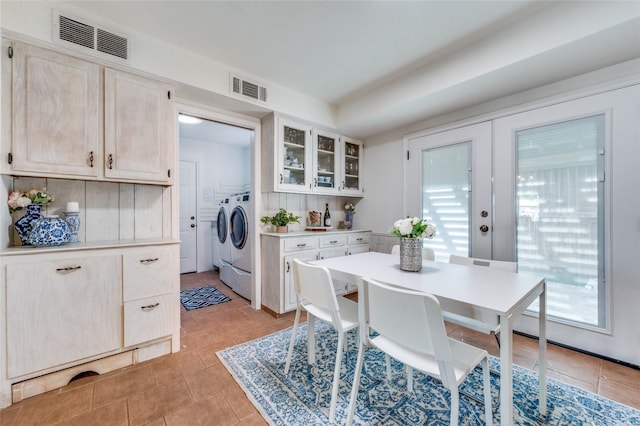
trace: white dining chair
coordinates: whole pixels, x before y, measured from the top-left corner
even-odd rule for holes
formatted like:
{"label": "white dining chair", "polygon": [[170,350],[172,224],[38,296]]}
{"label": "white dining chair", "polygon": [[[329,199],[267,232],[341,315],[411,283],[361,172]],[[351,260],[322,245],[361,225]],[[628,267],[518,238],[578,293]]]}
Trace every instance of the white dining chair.
{"label": "white dining chair", "polygon": [[[492,426],[492,411],[488,359],[488,353],[484,350],[448,337],[446,331],[439,302],[433,295],[390,286],[364,277],[359,288],[363,294],[359,294],[360,341],[348,411],[347,425],[352,424],[366,347],[375,347],[401,362],[440,380],[445,388],[449,389],[451,396],[450,425],[458,425],[459,409],[459,386],[477,365],[482,365],[486,424]],[[370,333],[372,329],[375,333],[373,338]]]}
{"label": "white dining chair", "polygon": [[[447,305],[442,305],[444,319],[449,322],[484,333],[494,335],[499,347],[500,343],[499,332],[500,324],[498,316],[483,312],[471,311],[466,311],[462,312],[460,307]],[[454,255],[450,255],[449,263],[469,266],[484,267],[488,267],[515,273],[517,272],[517,262],[490,260]]]}
{"label": "white dining chair", "polygon": [[[422,250],[422,258],[425,260],[435,260],[435,255],[433,249],[425,247],[423,247]],[[391,254],[394,255],[399,255],[400,251],[400,245],[394,245],[392,248]]]}
{"label": "white dining chair", "polygon": [[307,264],[297,259],[293,259],[293,269],[297,308],[284,371],[288,375],[291,362],[294,344],[300,317],[302,310],[307,311],[307,338],[308,364],[315,364],[315,318],[333,325],[338,334],[338,338],[330,407],[329,423],[333,425],[335,417],[337,395],[338,391],[343,350],[346,346],[345,332],[359,327],[357,303],[349,299],[340,296],[336,296],[329,270],[324,267]]}

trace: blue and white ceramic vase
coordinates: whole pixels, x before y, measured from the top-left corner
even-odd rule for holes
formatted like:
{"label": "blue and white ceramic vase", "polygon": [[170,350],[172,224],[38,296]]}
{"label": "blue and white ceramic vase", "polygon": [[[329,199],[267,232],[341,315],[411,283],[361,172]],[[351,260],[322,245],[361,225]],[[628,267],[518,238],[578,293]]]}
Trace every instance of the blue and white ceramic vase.
{"label": "blue and white ceramic vase", "polygon": [[353,220],[354,214],[352,211],[346,211],[346,218],[345,218],[347,229],[352,229],[353,224]]}
{"label": "blue and white ceramic vase", "polygon": [[27,240],[30,245],[41,246],[56,246],[66,244],[70,239],[71,235],[67,223],[57,216],[47,216],[41,218],[33,223],[32,229]]}
{"label": "blue and white ceramic vase", "polygon": [[40,213],[42,205],[40,204],[31,204],[26,207],[26,211],[25,215],[14,223],[14,227],[21,241],[22,245],[29,245],[28,240],[32,227],[33,223],[38,220],[42,217]]}
{"label": "blue and white ceramic vase", "polygon": [[69,242],[73,243],[74,242],[79,242],[78,231],[79,231],[80,223],[79,212],[64,212],[66,222],[69,228],[70,233],[70,237]]}

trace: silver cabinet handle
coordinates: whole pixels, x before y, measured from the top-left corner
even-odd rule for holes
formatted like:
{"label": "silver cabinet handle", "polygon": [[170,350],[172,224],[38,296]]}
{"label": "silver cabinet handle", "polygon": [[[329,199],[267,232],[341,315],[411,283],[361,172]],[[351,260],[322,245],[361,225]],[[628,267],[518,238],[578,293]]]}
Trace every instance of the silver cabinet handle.
{"label": "silver cabinet handle", "polygon": [[287,274],[290,270],[290,262],[286,262],[286,272]]}
{"label": "silver cabinet handle", "polygon": [[156,303],[151,305],[141,306],[141,310],[144,311],[150,311],[154,309],[160,305],[160,303],[158,302]]}
{"label": "silver cabinet handle", "polygon": [[306,243],[301,243],[296,245],[298,246],[296,247],[302,248],[306,246]]}
{"label": "silver cabinet handle", "polygon": [[148,264],[153,263],[159,260],[159,258],[150,258],[148,259],[144,259],[140,260],[140,263],[144,264]]}
{"label": "silver cabinet handle", "polygon": [[334,240],[330,241],[330,244],[336,244],[339,242],[337,240]]}
{"label": "silver cabinet handle", "polygon": [[75,271],[81,269],[81,266],[76,266],[72,267],[57,268],[56,271],[57,272],[59,273],[64,272],[70,272]]}

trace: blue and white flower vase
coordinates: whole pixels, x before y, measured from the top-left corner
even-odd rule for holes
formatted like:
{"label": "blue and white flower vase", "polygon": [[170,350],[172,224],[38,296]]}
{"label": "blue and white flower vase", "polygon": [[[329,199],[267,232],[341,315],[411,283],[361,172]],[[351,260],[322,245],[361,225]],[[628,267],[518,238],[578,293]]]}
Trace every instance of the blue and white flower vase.
{"label": "blue and white flower vase", "polygon": [[352,229],[353,224],[353,220],[354,214],[353,212],[348,210],[347,212],[346,210],[346,218],[345,218],[347,229]]}
{"label": "blue and white flower vase", "polygon": [[29,235],[28,242],[29,244],[37,246],[56,246],[66,244],[70,239],[71,235],[67,223],[57,216],[47,216],[40,219],[33,223],[33,227]]}
{"label": "blue and white flower vase", "polygon": [[40,212],[42,205],[40,204],[31,204],[26,207],[26,212],[24,216],[19,219],[14,223],[14,227],[21,241],[22,245],[29,245],[28,240],[33,224],[42,217]]}
{"label": "blue and white flower vase", "polygon": [[79,242],[78,231],[79,231],[80,223],[79,212],[64,212],[66,224],[69,226],[70,236],[69,242],[73,243],[74,242]]}

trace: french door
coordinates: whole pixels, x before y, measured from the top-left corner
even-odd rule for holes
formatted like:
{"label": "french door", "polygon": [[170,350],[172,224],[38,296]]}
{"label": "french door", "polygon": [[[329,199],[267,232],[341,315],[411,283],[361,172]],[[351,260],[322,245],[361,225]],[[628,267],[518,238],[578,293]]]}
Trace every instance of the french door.
{"label": "french door", "polygon": [[[635,283],[638,279],[637,261],[638,161],[638,85],[498,118],[483,123],[433,134],[411,136],[406,139],[409,156],[406,168],[405,197],[407,214],[431,219],[437,226],[438,236],[424,242],[439,254],[438,259],[446,261],[448,254],[459,254],[482,258],[516,261],[520,273],[544,276],[547,281],[548,336],[552,340],[593,352],[637,362],[639,340],[630,317],[638,319]],[[532,334],[537,331],[536,304],[516,324],[516,329]]]}
{"label": "french door", "polygon": [[492,256],[491,234],[492,209],[491,166],[491,123],[487,122],[435,134],[415,137],[408,139],[409,160],[408,159],[406,194],[408,216],[426,218],[436,226],[436,236],[430,240],[424,240],[424,245],[433,249],[437,260],[447,261],[450,254],[488,258]]}

